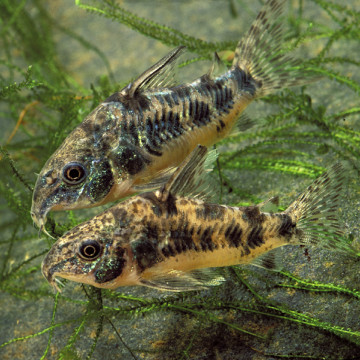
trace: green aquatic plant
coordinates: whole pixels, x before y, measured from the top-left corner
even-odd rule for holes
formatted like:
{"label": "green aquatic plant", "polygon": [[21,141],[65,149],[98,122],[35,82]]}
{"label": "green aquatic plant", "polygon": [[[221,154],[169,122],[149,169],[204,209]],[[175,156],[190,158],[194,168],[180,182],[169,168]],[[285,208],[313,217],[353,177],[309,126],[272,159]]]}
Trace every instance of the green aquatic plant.
{"label": "green aquatic plant", "polygon": [[[359,261],[356,255],[322,250],[290,248],[282,251],[285,271],[271,273],[263,269],[235,267],[225,270],[228,281],[223,285],[206,291],[172,294],[140,288],[124,288],[117,291],[101,290],[68,282],[62,293],[54,294],[41,275],[41,261],[54,241],[34,228],[30,217],[31,195],[36,173],[74,127],[102,100],[132,79],[126,74],[115,80],[113,63],[98,45],[51,14],[55,10],[43,0],[19,1],[3,0],[0,5],[0,98],[1,102],[0,193],[1,228],[0,249],[0,301],[1,307],[0,358],[53,359],[93,359],[122,358],[126,359],[251,358],[255,353],[263,358],[356,359],[360,345],[359,321],[360,305],[360,284],[357,276]],[[312,52],[302,60],[307,67],[324,79],[294,91],[287,90],[266,97],[251,106],[249,116],[257,123],[254,127],[217,143],[220,155],[215,171],[220,177],[219,192],[223,204],[242,205],[259,203],[274,195],[280,195],[279,210],[283,210],[309,182],[337,160],[348,164],[349,189],[339,210],[355,251],[359,253],[360,170],[359,65],[360,13],[353,2],[314,0],[292,2],[284,21],[287,25],[284,51],[297,50]],[[86,24],[105,22],[104,33],[112,20],[122,30],[122,24],[140,34],[137,38],[171,46],[186,45],[192,56],[181,65],[186,68],[200,66],[217,51],[226,63],[237,42],[236,36],[223,41],[187,35],[170,22],[180,15],[170,12],[166,26],[154,21],[151,8],[140,2],[120,4],[112,0],[86,1],[76,0],[73,8]],[[103,67],[103,74],[86,86],[59,52],[58,38],[70,42]],[[90,210],[50,215],[47,230],[56,238],[99,210]],[[260,6],[247,1],[224,1],[222,5],[227,21],[251,20]],[[133,74],[139,73],[150,64],[143,63]],[[140,15],[142,5],[149,11],[147,16]],[[128,41],[125,37],[115,40],[119,44]],[[204,7],[216,6],[211,2],[204,2]],[[113,41],[113,34],[103,35]],[[222,23],[220,32],[227,26]]]}

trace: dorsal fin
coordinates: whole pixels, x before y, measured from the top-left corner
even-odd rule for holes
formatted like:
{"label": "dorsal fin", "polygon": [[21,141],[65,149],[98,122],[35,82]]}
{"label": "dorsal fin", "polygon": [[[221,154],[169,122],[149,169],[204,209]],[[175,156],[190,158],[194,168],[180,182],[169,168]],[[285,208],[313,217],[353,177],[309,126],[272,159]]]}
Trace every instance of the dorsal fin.
{"label": "dorsal fin", "polygon": [[212,179],[207,175],[212,169],[211,164],[217,159],[217,152],[213,150],[209,152],[205,146],[198,145],[181,164],[173,174],[165,185],[159,190],[158,197],[160,201],[166,201],[170,193],[181,196],[194,197],[203,199],[211,197]]}
{"label": "dorsal fin", "polygon": [[122,89],[122,94],[127,96],[131,98],[138,92],[149,88],[153,88],[170,86],[174,85],[174,69],[177,58],[181,55],[185,48],[184,46],[179,46],[170,52],[154,65],[141,74],[138,78],[123,90]]}

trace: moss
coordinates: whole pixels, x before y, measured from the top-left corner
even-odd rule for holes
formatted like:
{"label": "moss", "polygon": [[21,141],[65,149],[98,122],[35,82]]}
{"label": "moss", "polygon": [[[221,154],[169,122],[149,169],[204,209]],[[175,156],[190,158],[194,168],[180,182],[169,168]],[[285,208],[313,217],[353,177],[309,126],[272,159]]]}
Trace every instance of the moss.
{"label": "moss", "polygon": [[[103,52],[101,45],[65,25],[62,17],[51,15],[55,9],[60,15],[66,5],[50,8],[44,0],[16,1],[4,0],[0,5],[0,45],[3,50],[0,58],[1,142],[0,192],[1,196],[0,282],[1,296],[0,355],[4,358],[48,359],[121,358],[241,358],[264,357],[325,359],[338,358],[355,359],[359,349],[358,319],[360,314],[358,268],[358,258],[312,249],[310,263],[297,248],[283,250],[284,267],[292,271],[275,274],[255,269],[227,269],[227,284],[207,291],[173,295],[142,288],[125,288],[118,291],[103,291],[67,282],[63,293],[55,295],[41,275],[40,264],[52,241],[34,229],[29,213],[34,175],[74,127],[101,101],[129,81],[133,75],[122,72],[117,84],[112,69],[123,67]],[[275,195],[281,195],[280,209],[284,209],[300,190],[335,161],[349,162],[350,187],[341,215],[348,226],[349,240],[359,242],[360,189],[358,179],[360,173],[359,66],[360,13],[355,10],[355,2],[350,2],[315,0],[304,2],[300,0],[292,2],[285,19],[288,29],[284,46],[289,51],[298,48],[311,53],[310,60],[303,60],[306,67],[323,76],[323,80],[294,91],[282,91],[256,102],[250,109],[251,116],[257,119],[257,126],[222,141],[217,171],[221,177],[222,203],[247,205]],[[157,59],[167,51],[157,52],[162,43],[171,46],[186,45],[193,57],[183,63],[184,69],[200,67],[216,51],[227,55],[235,46],[242,21],[251,20],[260,6],[249,1],[220,1],[224,14],[212,13],[213,1],[200,4],[220,22],[216,29],[224,35],[225,41],[217,41],[210,35],[204,40],[175,29],[171,24],[179,19],[176,6],[159,1],[157,5],[170,13],[167,27],[152,20],[151,8],[145,2],[125,3],[124,8],[112,0],[77,2],[68,6],[80,16],[83,24],[101,26],[103,35],[120,46],[128,41],[126,37],[114,40],[110,24],[125,30],[119,23],[139,33],[133,55],[140,57],[141,68],[132,70],[139,74],[150,64],[141,58],[142,44]],[[59,38],[82,50],[83,57],[89,57],[104,70],[97,78],[85,79],[80,77],[59,50]],[[56,237],[99,210],[69,212],[50,216],[48,231]],[[190,10],[182,10],[195,23]],[[229,36],[225,29],[228,25],[234,32]],[[335,263],[326,269],[325,262]],[[191,7],[192,1],[180,6]],[[155,343],[173,346],[151,346]],[[91,72],[81,76],[93,77]]]}

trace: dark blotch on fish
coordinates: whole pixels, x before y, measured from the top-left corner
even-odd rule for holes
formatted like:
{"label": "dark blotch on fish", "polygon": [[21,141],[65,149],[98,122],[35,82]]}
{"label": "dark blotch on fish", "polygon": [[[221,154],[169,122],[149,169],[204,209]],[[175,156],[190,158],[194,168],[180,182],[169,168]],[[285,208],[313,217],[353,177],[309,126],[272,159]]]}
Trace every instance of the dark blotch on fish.
{"label": "dark blotch on fish", "polygon": [[281,214],[281,216],[280,217],[282,221],[280,226],[278,230],[278,234],[281,236],[288,237],[289,239],[292,235],[293,233],[293,229],[297,226],[296,225],[292,220],[290,216],[286,214]]}
{"label": "dark blotch on fish", "polygon": [[[193,250],[197,251],[199,250],[195,244],[193,240],[193,228],[189,229],[186,225],[183,230],[172,230],[170,233],[170,238],[174,241],[174,245],[177,252],[178,253],[184,252],[186,251]],[[163,249],[163,251],[163,252],[166,257],[166,251],[165,254]]]}
{"label": "dark blotch on fish", "polygon": [[225,126],[225,124],[220,118],[219,123],[221,128],[219,129],[222,130]]}
{"label": "dark blotch on fish", "polygon": [[167,244],[167,245],[163,247],[161,251],[162,251],[162,253],[165,257],[176,256],[176,253],[171,245],[172,244]]}
{"label": "dark blotch on fish", "polygon": [[243,232],[240,226],[233,221],[232,221],[231,225],[226,229],[225,234],[225,238],[228,240],[230,248],[231,247],[239,247],[241,243],[241,237]]}
{"label": "dark blotch on fish", "polygon": [[119,146],[117,151],[114,156],[114,161],[116,166],[123,169],[131,175],[135,175],[145,168],[151,161],[145,157],[135,146],[127,142],[126,143],[122,142]]}
{"label": "dark blotch on fish", "polygon": [[164,99],[167,103],[170,108],[173,106],[171,99],[170,94],[164,94],[163,97]]}
{"label": "dark blotch on fish", "polygon": [[174,137],[177,137],[181,135],[184,131],[184,130],[180,122],[180,118],[178,113],[174,113],[172,117],[172,132],[174,135]]}
{"label": "dark blotch on fish", "polygon": [[213,231],[212,231],[210,227],[207,227],[203,232],[201,235],[200,240],[200,245],[203,251],[208,251],[208,250],[212,251],[217,248],[217,246],[212,240],[211,236]]}
{"label": "dark blotch on fish", "polygon": [[126,209],[113,207],[111,210],[112,214],[113,212],[114,220],[115,218],[120,226],[121,227],[128,227],[131,221],[130,216],[129,218],[128,212],[125,210]]}
{"label": "dark blotch on fish", "polygon": [[159,233],[157,225],[153,223],[154,224],[147,224],[146,229],[145,231],[147,236],[149,239],[153,239],[157,240],[159,236]]}
{"label": "dark blotch on fish", "polygon": [[196,126],[200,127],[206,125],[210,120],[210,112],[209,105],[203,101],[199,101],[199,102],[196,101],[197,106],[196,108],[196,112],[194,115],[193,121]]}
{"label": "dark blotch on fish", "polygon": [[263,230],[262,226],[255,226],[250,232],[247,238],[247,245],[251,248],[253,249],[261,245],[262,244],[264,244],[263,231]]}
{"label": "dark blotch on fish", "polygon": [[243,90],[244,91],[252,96],[255,96],[256,92],[256,90],[262,86],[262,81],[256,81],[252,76],[250,73],[245,72],[239,68],[235,68],[233,72],[233,75],[236,80],[238,84],[239,89]]}
{"label": "dark blotch on fish", "polygon": [[87,193],[94,203],[104,198],[108,194],[114,183],[114,181],[111,166],[107,160],[102,160],[104,161],[99,162],[93,165],[97,167],[97,171],[95,172],[95,176],[92,178],[87,187]]}
{"label": "dark blotch on fish", "polygon": [[165,202],[165,205],[168,216],[177,215],[178,211],[177,210],[175,197],[170,193],[169,193]]}
{"label": "dark blotch on fish", "polygon": [[115,251],[115,256],[110,260],[104,262],[99,269],[95,271],[94,276],[96,283],[104,283],[112,280],[120,276],[126,263],[124,256],[125,250],[121,247],[117,247]]}
{"label": "dark blotch on fish", "polygon": [[257,206],[250,206],[252,207],[247,207],[243,208],[243,219],[253,226],[259,224],[259,225],[263,223],[265,221],[266,217],[262,212],[261,214],[259,207]]}
{"label": "dark blotch on fish", "polygon": [[159,128],[155,128],[155,121],[157,118],[157,114],[154,120],[150,117],[149,116],[146,120],[145,126],[147,143],[145,145],[146,150],[151,154],[157,156],[161,156],[162,152],[160,151],[163,140],[159,137]]}
{"label": "dark blotch on fish", "polygon": [[141,272],[143,272],[145,269],[153,266],[161,260],[159,256],[158,251],[151,241],[146,238],[148,237],[144,236],[138,240],[131,242],[131,246],[133,253]]}
{"label": "dark blotch on fish", "polygon": [[204,203],[202,207],[197,207],[196,210],[196,215],[197,219],[204,220],[217,220],[221,221],[224,219],[225,209],[224,207],[214,204],[210,204]]}

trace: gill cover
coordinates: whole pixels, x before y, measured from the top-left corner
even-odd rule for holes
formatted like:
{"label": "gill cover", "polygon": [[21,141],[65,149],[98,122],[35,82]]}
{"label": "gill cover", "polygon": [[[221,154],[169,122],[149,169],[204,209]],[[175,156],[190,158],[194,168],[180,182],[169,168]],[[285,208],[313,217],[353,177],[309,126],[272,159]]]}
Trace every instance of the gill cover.
{"label": "gill cover", "polygon": [[73,281],[92,285],[98,287],[111,288],[113,280],[117,279],[122,273],[127,262],[127,256],[125,248],[113,241],[112,234],[107,235],[100,231],[94,231],[94,226],[97,230],[99,226],[95,220],[78,226],[67,233],[56,241],[42,262],[42,272],[44,276],[50,284],[59,291],[60,290],[56,283],[57,277],[59,277]]}
{"label": "gill cover", "polygon": [[63,162],[57,160],[50,159],[40,174],[35,185],[31,213],[34,222],[43,230],[46,220],[46,215],[51,210],[68,210],[76,208],[83,208],[90,207],[104,199],[112,188],[114,181],[111,165],[108,160],[102,157],[97,159],[88,156],[69,161]]}

